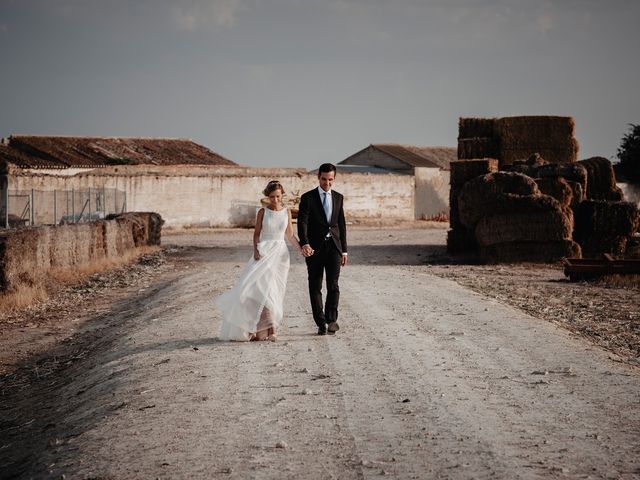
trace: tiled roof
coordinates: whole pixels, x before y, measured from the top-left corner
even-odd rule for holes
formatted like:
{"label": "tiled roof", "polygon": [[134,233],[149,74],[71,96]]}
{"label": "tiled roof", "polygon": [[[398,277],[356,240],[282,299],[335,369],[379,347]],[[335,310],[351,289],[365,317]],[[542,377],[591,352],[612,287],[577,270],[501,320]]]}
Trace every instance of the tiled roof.
{"label": "tiled roof", "polygon": [[9,137],[8,144],[0,149],[0,157],[12,163],[25,168],[69,168],[96,167],[112,165],[140,165],[144,164],[161,165],[227,165],[232,166],[237,164],[206,148],[187,139],[150,138],[95,137],[40,136],[16,135]]}
{"label": "tiled roof", "polygon": [[437,167],[448,170],[451,161],[457,160],[457,148],[447,147],[423,147],[411,145],[393,144],[372,144],[372,147],[382,151],[404,162],[413,167]]}

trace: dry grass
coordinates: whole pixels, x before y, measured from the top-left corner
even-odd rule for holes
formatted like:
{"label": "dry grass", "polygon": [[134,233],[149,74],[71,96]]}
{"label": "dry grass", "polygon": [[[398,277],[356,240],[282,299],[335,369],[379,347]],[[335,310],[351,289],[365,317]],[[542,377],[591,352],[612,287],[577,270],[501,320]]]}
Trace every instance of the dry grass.
{"label": "dry grass", "polygon": [[98,259],[92,262],[72,267],[57,268],[50,271],[42,284],[29,286],[25,285],[20,285],[17,290],[9,293],[0,294],[0,313],[12,312],[39,303],[46,301],[51,293],[64,286],[80,283],[93,274],[110,271],[132,263],[141,256],[158,252],[161,248],[157,246],[142,246],[116,257]]}
{"label": "dry grass", "polygon": [[49,296],[47,289],[43,285],[31,286],[22,285],[19,289],[10,293],[0,294],[0,313],[15,311],[29,306],[38,303],[46,301]]}

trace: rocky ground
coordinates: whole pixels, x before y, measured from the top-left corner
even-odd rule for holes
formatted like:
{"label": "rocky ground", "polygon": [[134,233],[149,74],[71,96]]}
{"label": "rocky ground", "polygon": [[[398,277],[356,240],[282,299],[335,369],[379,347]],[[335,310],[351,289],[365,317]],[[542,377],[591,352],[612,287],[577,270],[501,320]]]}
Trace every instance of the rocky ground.
{"label": "rocky ground", "polygon": [[45,304],[0,318],[0,412],[0,470],[2,478],[178,478],[368,478],[386,475],[396,478],[640,478],[640,399],[637,285],[571,284],[557,266],[482,266],[447,258],[444,249],[445,229],[423,223],[392,228],[352,228],[349,264],[341,276],[343,328],[336,337],[315,337],[307,305],[303,259],[293,257],[286,303],[286,324],[277,343],[240,344],[219,342],[214,338],[219,322],[210,298],[230,287],[250,253],[251,230],[198,231],[165,236],[163,251],[142,258],[138,265],[93,277],[85,284],[60,290]]}

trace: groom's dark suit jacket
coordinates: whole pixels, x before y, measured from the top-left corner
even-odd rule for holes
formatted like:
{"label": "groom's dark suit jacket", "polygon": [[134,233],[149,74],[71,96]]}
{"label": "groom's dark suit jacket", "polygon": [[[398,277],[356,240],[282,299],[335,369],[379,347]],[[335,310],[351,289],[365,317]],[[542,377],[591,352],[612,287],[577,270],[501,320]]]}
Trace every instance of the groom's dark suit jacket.
{"label": "groom's dark suit jacket", "polygon": [[328,233],[330,233],[334,243],[339,251],[342,253],[347,253],[346,225],[343,207],[343,195],[331,189],[331,193],[333,205],[331,221],[327,222],[324,210],[322,204],[318,188],[316,188],[303,194],[300,201],[297,223],[298,227],[298,234],[301,246],[308,244],[315,250],[319,249]]}

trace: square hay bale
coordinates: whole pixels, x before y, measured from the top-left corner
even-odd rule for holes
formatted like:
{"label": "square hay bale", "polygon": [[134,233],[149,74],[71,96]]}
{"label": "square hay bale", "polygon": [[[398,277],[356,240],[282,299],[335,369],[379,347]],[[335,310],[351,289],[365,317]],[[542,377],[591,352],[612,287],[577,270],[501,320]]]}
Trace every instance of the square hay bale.
{"label": "square hay bale", "polygon": [[548,195],[558,200],[562,207],[567,207],[572,204],[573,196],[573,191],[566,180],[560,177],[547,177],[543,178],[536,178],[535,180],[538,187],[543,194]]}
{"label": "square hay bale", "polygon": [[612,163],[607,159],[603,157],[593,157],[591,158],[578,161],[577,163],[584,167],[587,173],[586,197],[589,199],[619,201],[623,200],[623,194],[616,183],[615,174]]}
{"label": "square hay bale", "polygon": [[587,186],[588,174],[586,168],[582,165],[578,163],[569,163],[567,164],[548,164],[539,167],[537,171],[537,177],[542,178],[562,178],[566,180],[580,183],[585,190]]}
{"label": "square hay bale", "polygon": [[589,239],[595,237],[605,237],[628,236],[632,235],[637,232],[640,227],[640,213],[636,204],[629,202],[615,202],[600,200],[584,200],[575,210],[575,233],[574,237],[581,243],[585,242]]}
{"label": "square hay bale", "polygon": [[499,154],[500,166],[512,165],[519,160],[525,159],[532,155],[537,153],[550,163],[572,163],[577,161],[579,148],[576,140],[572,140],[568,145],[562,146],[554,146],[546,147],[539,143],[522,144],[518,145],[500,143]]}
{"label": "square hay bale", "polygon": [[475,235],[479,245],[485,247],[496,244],[519,242],[553,242],[572,239],[573,229],[573,216],[570,209],[563,210],[553,210],[545,212],[494,215],[483,217],[478,223],[475,230]]}
{"label": "square hay bale", "polygon": [[530,146],[537,145],[547,148],[559,148],[568,147],[574,139],[575,133],[575,120],[571,117],[549,116],[518,116],[514,117],[504,117],[497,120],[496,125],[497,136],[500,138],[500,143],[507,148],[519,148],[522,146]]}
{"label": "square hay bale", "polygon": [[494,137],[472,137],[470,138],[462,138],[458,139],[458,151],[457,155],[459,159],[498,158],[499,152],[500,152],[498,139]]}
{"label": "square hay bale", "polygon": [[513,242],[491,245],[480,248],[479,253],[480,259],[486,263],[505,263],[526,262],[543,263],[556,262],[566,257],[575,258],[582,258],[582,252],[580,246],[575,242],[571,240],[559,240],[561,241],[541,242]]}
{"label": "square hay bale", "polygon": [[452,187],[460,189],[467,182],[477,177],[490,173],[498,171],[498,160],[491,158],[476,158],[472,159],[459,161],[454,161],[450,162],[450,183]]}
{"label": "square hay bale", "polygon": [[447,253],[455,255],[455,254],[472,253],[476,252],[478,247],[473,231],[462,227],[456,229],[452,229],[447,232]]}
{"label": "square hay bale", "polygon": [[459,117],[459,129],[458,138],[489,137],[494,137],[496,134],[496,118],[485,118],[463,117]]}
{"label": "square hay bale", "polygon": [[605,253],[617,256],[622,256],[626,253],[629,237],[627,236],[612,236],[592,236],[578,241],[585,257],[592,257],[599,258]]}
{"label": "square hay bale", "polygon": [[459,218],[458,207],[458,201],[459,189],[455,189],[454,187],[450,187],[449,198],[450,216],[449,214],[450,228],[455,229],[464,228]]}

